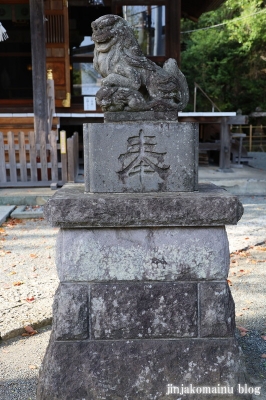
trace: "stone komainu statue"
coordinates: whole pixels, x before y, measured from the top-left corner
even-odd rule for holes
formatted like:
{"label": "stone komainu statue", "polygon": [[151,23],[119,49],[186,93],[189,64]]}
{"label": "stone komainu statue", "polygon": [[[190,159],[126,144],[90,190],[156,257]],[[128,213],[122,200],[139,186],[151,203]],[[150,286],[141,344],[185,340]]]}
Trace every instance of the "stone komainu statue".
{"label": "stone komainu statue", "polygon": [[168,59],[161,68],[143,55],[133,31],[127,21],[120,17],[115,15],[106,15],[99,18],[92,23],[93,34],[91,39],[95,42],[94,59],[94,67],[102,76],[102,86],[96,95],[96,101],[101,106],[104,111],[143,111],[147,110],[164,111],[181,110],[185,108],[189,98],[187,82],[185,77],[178,67],[175,59]]}

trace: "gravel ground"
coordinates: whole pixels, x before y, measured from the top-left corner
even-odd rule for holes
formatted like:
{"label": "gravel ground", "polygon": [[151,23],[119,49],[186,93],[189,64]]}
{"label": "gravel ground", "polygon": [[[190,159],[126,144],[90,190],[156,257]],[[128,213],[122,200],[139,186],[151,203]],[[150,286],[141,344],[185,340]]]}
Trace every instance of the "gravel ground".
{"label": "gravel ground", "polygon": [[16,336],[24,331],[23,326],[27,324],[32,324],[37,327],[51,322],[53,296],[58,283],[54,259],[55,238],[59,228],[51,228],[43,219],[23,220],[9,219],[0,229],[0,327],[1,337],[5,339]]}
{"label": "gravel ground", "polygon": [[266,357],[266,327],[265,299],[266,287],[266,241],[260,245],[249,247],[245,250],[231,253],[230,271],[229,272],[228,281],[235,303],[236,324],[238,328],[236,332],[237,340],[243,351],[247,372],[251,382],[255,385],[262,387],[260,396],[254,396],[254,399],[266,400]]}
{"label": "gravel ground", "polygon": [[[43,318],[46,324],[51,316],[51,309],[53,294],[58,283],[54,261],[54,248],[57,229],[49,227],[44,220],[36,220],[16,221],[12,223],[9,219],[7,224],[0,229],[0,293],[1,311],[7,312],[0,320],[2,327],[2,336],[22,332],[24,323],[31,323],[35,328],[42,323]],[[236,325],[246,328],[247,332],[237,330],[237,336],[244,353],[247,369],[254,385],[263,387],[260,397],[255,395],[253,399],[266,400],[266,360],[260,356],[266,353],[266,342],[262,336],[266,336],[265,289],[266,283],[266,201],[265,197],[245,197],[241,198],[245,208],[245,215],[237,226],[227,227],[231,253],[231,265],[229,279],[229,283],[236,305]],[[49,327],[38,329],[38,334],[28,337],[19,337],[3,341],[0,350],[0,376],[2,380],[0,384],[0,400],[36,400],[35,394],[38,372],[50,335],[51,328]],[[24,282],[14,287],[14,282]],[[19,323],[19,332],[15,329]]]}
{"label": "gravel ground", "polygon": [[0,400],[32,400],[36,399],[36,388],[39,370],[50,336],[51,328],[49,325],[48,327],[42,328],[38,334],[33,336],[22,338],[21,337],[8,340],[3,342],[0,349],[0,374],[1,378],[0,383]]}
{"label": "gravel ground", "polygon": [[239,198],[244,206],[244,215],[236,226],[231,225],[226,227],[227,233],[229,238],[230,252],[243,249],[251,245],[262,243],[266,238],[266,196],[240,196]]}
{"label": "gravel ground", "polygon": [[263,243],[265,244],[257,246],[251,246],[247,251],[237,251],[231,254],[231,260],[228,281],[233,296],[235,300],[235,308],[237,325],[243,326],[249,329],[256,329],[266,334],[266,318],[265,305],[266,283],[266,242]]}

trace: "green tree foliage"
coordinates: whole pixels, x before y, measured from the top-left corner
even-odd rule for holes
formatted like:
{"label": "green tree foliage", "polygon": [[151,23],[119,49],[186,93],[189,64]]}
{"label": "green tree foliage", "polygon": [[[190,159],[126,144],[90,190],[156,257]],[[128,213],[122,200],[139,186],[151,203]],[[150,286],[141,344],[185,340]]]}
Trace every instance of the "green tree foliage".
{"label": "green tree foliage", "polygon": [[[202,15],[197,24],[187,20],[183,20],[182,31],[194,30],[192,33],[182,33],[182,40],[187,49],[182,52],[182,70],[187,78],[191,94],[191,99],[187,110],[193,110],[193,96],[194,82],[197,82],[222,111],[235,111],[240,108],[245,115],[253,111],[259,106],[266,111],[266,0],[227,0],[219,9]],[[198,94],[197,101],[197,111],[211,111],[211,104],[202,94]],[[223,25],[205,30],[195,30],[200,28],[213,26],[219,24]]]}

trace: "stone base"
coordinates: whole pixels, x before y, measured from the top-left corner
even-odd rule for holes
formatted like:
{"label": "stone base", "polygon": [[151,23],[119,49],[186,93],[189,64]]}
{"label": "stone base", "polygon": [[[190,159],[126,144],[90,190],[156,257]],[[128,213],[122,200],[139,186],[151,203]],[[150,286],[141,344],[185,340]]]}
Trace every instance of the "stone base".
{"label": "stone base", "polygon": [[162,122],[129,122],[127,123],[84,124],[84,158],[85,192],[99,193],[150,192],[191,192],[198,189],[198,125],[194,123]]}
{"label": "stone base", "polygon": [[108,228],[94,229],[61,229],[58,234],[56,254],[57,258],[57,271],[61,282],[87,282],[103,283],[108,281],[112,283],[121,282],[166,282],[199,281],[216,281],[226,282],[229,269],[229,248],[227,236],[224,227],[172,227],[166,228],[159,227],[155,228],[120,228],[112,229]]}
{"label": "stone base", "polygon": [[[87,341],[73,342],[56,342],[52,336],[46,355],[39,379],[37,399],[42,400],[97,400],[101,399],[116,400],[149,400],[167,400],[186,399],[201,400],[210,398],[220,400],[251,399],[251,395],[238,394],[238,383],[243,387],[246,382],[241,370],[238,347],[233,339],[210,339],[152,340]],[[170,389],[168,385],[181,388],[186,387],[185,392],[191,391],[179,397],[177,389]],[[224,394],[203,394],[210,389]],[[203,391],[193,395],[196,387]]]}
{"label": "stone base", "polygon": [[44,208],[44,215],[51,225],[63,228],[98,227],[161,227],[191,226],[195,227],[204,226],[220,226],[237,224],[243,213],[243,207],[237,196],[232,195],[225,190],[211,184],[199,184],[199,192],[191,192],[145,193],[125,193],[121,194],[115,193],[103,194],[84,193],[84,184],[67,184],[48,200]]}
{"label": "stone base", "polygon": [[[61,227],[57,242],[56,261],[60,284],[55,296],[53,316],[53,332],[40,374],[37,400],[148,400],[181,399],[202,400],[206,398],[219,399],[251,399],[251,394],[237,393],[239,384],[247,384],[238,347],[234,338],[235,327],[234,304],[227,282],[229,263],[229,247],[224,224],[237,222],[243,210],[237,198],[211,187],[202,193],[128,194],[84,194],[80,186],[68,186],[58,192],[46,205],[45,214],[49,221]],[[202,387],[211,393],[202,392]]]}

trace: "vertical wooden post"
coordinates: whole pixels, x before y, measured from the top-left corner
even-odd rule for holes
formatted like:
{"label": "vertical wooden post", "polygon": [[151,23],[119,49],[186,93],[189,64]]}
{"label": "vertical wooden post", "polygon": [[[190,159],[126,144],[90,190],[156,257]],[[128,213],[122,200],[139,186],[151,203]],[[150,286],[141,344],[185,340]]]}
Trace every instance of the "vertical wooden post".
{"label": "vertical wooden post", "polygon": [[170,46],[169,50],[170,54],[165,56],[170,57],[171,57],[176,59],[179,66],[180,68],[181,58],[181,50],[180,41],[181,36],[180,32],[181,28],[181,0],[176,0],[172,2],[170,2],[170,1],[166,3],[168,5],[168,9],[170,26],[170,37],[168,37],[169,45]]}
{"label": "vertical wooden post", "polygon": [[47,142],[45,136],[45,132],[41,132],[40,139],[40,153],[41,171],[41,180],[44,181],[48,181],[47,162],[47,153],[46,144]]}
{"label": "vertical wooden post", "polygon": [[53,116],[55,112],[55,93],[53,76],[52,69],[49,69],[47,72],[47,97],[48,111],[47,109],[48,115],[48,135],[50,135],[50,131],[52,130],[53,120]]}
{"label": "vertical wooden post", "polygon": [[20,132],[18,133],[19,149],[19,155],[20,173],[20,178],[21,182],[27,182],[27,171],[26,158],[25,141],[25,137],[24,132]]}
{"label": "vertical wooden post", "polygon": [[221,145],[220,150],[220,161],[219,165],[220,169],[224,171],[225,172],[230,172],[231,170],[231,162],[230,158],[231,154],[231,141],[230,130],[228,122],[226,117],[222,117],[221,125],[220,138]]}
{"label": "vertical wooden post", "polygon": [[30,131],[28,137],[29,137],[30,151],[30,161],[31,177],[31,181],[33,182],[37,182],[38,180],[37,166],[36,155],[36,146],[35,139],[36,139],[33,131]]}
{"label": "vertical wooden post", "polygon": [[74,157],[74,144],[73,135],[72,137],[67,139],[67,167],[68,165],[67,172],[68,182],[75,182],[75,174],[74,170],[75,166]]}
{"label": "vertical wooden post", "polygon": [[61,160],[61,164],[62,182],[63,184],[67,182],[67,152],[66,135],[66,131],[60,131],[60,146]]}
{"label": "vertical wooden post", "polygon": [[196,108],[197,94],[197,87],[195,83],[194,84],[194,112],[196,112]]}
{"label": "vertical wooden post", "polygon": [[58,168],[57,149],[57,136],[56,138],[57,132],[55,131],[51,131],[50,134],[50,150],[51,154],[52,174],[52,182],[54,183],[58,183]]}
{"label": "vertical wooden post", "polygon": [[67,139],[67,164],[68,182],[75,182],[78,174],[79,160],[79,145],[78,132],[74,132],[74,133],[72,137]]}
{"label": "vertical wooden post", "polygon": [[17,182],[17,178],[16,159],[15,146],[14,137],[14,133],[10,131],[8,133],[8,148],[9,160],[10,176],[10,180],[12,183],[16,183]]}
{"label": "vertical wooden post", "polygon": [[79,167],[79,137],[78,132],[75,132],[74,135],[74,148],[75,166],[75,181],[78,175]]}
{"label": "vertical wooden post", "polygon": [[253,151],[252,150],[252,125],[250,125],[249,134],[249,152]]}
{"label": "vertical wooden post", "polygon": [[34,127],[36,138],[36,143],[40,145],[40,139],[42,132],[44,132],[47,140],[48,136],[48,126],[47,122],[48,118],[47,93],[46,86],[46,59],[45,36],[45,22],[43,0],[30,0],[30,13],[31,35],[32,68],[33,90],[34,121]]}
{"label": "vertical wooden post", "polygon": [[157,5],[154,10],[155,18],[154,16],[155,23],[154,40],[153,51],[153,55],[156,56],[161,55],[163,54],[162,49],[163,42],[162,41],[162,7],[161,5]]}
{"label": "vertical wooden post", "polygon": [[6,171],[5,153],[5,147],[4,143],[3,134],[4,133],[0,132],[0,182],[3,183],[7,182]]}

